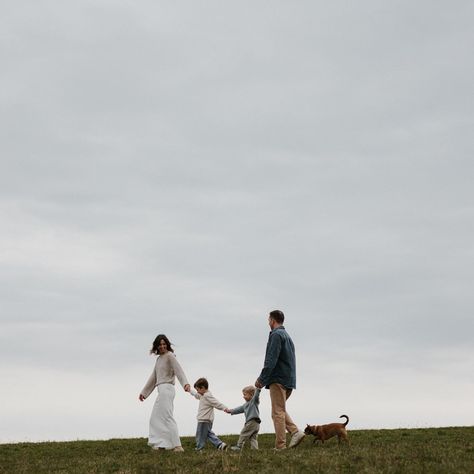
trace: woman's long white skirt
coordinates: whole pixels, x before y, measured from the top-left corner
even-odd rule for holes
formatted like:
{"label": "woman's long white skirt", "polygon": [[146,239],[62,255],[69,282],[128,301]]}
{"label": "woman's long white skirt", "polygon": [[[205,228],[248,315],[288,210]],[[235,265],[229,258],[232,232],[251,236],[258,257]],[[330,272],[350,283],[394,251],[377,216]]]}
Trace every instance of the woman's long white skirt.
{"label": "woman's long white skirt", "polygon": [[148,443],[151,447],[170,449],[181,445],[176,422],[174,419],[173,414],[175,392],[175,388],[173,384],[159,384],[157,387],[158,395],[153,408],[150,420],[149,429],[149,439]]}

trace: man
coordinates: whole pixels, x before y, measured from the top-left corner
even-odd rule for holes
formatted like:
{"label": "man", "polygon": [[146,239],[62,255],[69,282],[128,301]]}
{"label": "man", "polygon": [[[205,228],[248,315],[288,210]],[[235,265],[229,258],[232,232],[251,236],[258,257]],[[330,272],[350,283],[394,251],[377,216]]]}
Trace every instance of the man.
{"label": "man", "polygon": [[305,437],[304,432],[300,431],[286,411],[286,401],[296,387],[296,365],[295,348],[291,338],[283,326],[284,318],[283,312],[279,310],[270,311],[268,320],[271,330],[267,345],[264,366],[254,385],[258,388],[264,387],[270,390],[270,394],[272,409],[272,417],[276,434],[275,447],[276,451],[286,449],[286,430],[291,434],[289,449],[298,446]]}

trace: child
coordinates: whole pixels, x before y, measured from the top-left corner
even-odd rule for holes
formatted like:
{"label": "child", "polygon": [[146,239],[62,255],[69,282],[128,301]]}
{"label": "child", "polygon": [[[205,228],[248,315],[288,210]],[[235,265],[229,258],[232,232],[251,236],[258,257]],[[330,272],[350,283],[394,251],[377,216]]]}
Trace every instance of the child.
{"label": "child", "polygon": [[197,390],[191,390],[190,392],[195,398],[199,400],[199,405],[197,419],[198,421],[196,435],[196,451],[202,450],[208,439],[218,450],[226,450],[228,445],[219,439],[212,430],[212,426],[214,418],[214,408],[225,411],[229,409],[216,399],[208,389],[208,381],[204,378],[200,378],[195,382],[194,387]]}
{"label": "child", "polygon": [[250,440],[251,449],[258,449],[258,441],[257,439],[261,421],[259,415],[259,398],[261,389],[257,388],[257,389],[253,386],[245,386],[242,391],[246,403],[236,408],[229,410],[224,410],[232,415],[243,413],[245,413],[245,423],[236,446],[232,446],[231,450],[236,451],[240,451],[247,440]]}

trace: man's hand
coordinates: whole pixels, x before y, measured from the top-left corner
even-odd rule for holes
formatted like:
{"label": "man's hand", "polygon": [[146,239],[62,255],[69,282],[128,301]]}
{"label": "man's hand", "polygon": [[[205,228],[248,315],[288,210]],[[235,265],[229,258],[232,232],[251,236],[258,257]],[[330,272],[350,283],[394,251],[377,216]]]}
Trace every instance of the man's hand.
{"label": "man's hand", "polygon": [[255,387],[260,389],[264,387],[263,386],[261,382],[260,383],[260,379],[257,379],[255,383]]}
{"label": "man's hand", "polygon": [[140,401],[144,401],[145,399],[145,398],[141,393],[138,398],[139,398]]}

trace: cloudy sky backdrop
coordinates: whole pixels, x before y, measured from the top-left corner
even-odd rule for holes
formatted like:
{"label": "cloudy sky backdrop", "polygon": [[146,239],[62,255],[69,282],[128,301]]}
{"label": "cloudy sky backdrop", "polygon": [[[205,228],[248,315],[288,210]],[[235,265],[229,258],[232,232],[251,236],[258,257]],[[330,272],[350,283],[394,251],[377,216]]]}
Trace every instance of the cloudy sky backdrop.
{"label": "cloudy sky backdrop", "polygon": [[[0,148],[0,442],[146,436],[153,396],[142,404],[136,399],[155,362],[148,352],[154,337],[163,331],[170,337],[190,381],[206,375],[216,396],[231,407],[241,403],[241,388],[255,380],[261,369],[268,332],[267,312],[282,308],[297,349],[298,386],[288,405],[297,424],[335,422],[343,412],[351,416],[350,429],[473,425],[474,196],[472,56],[474,5],[471,1],[284,1],[194,2],[85,0],[1,2]],[[197,402],[179,389],[174,409],[182,436],[194,434]],[[244,418],[217,413],[216,433],[239,433]],[[268,392],[261,400],[263,431],[272,432]]]}

